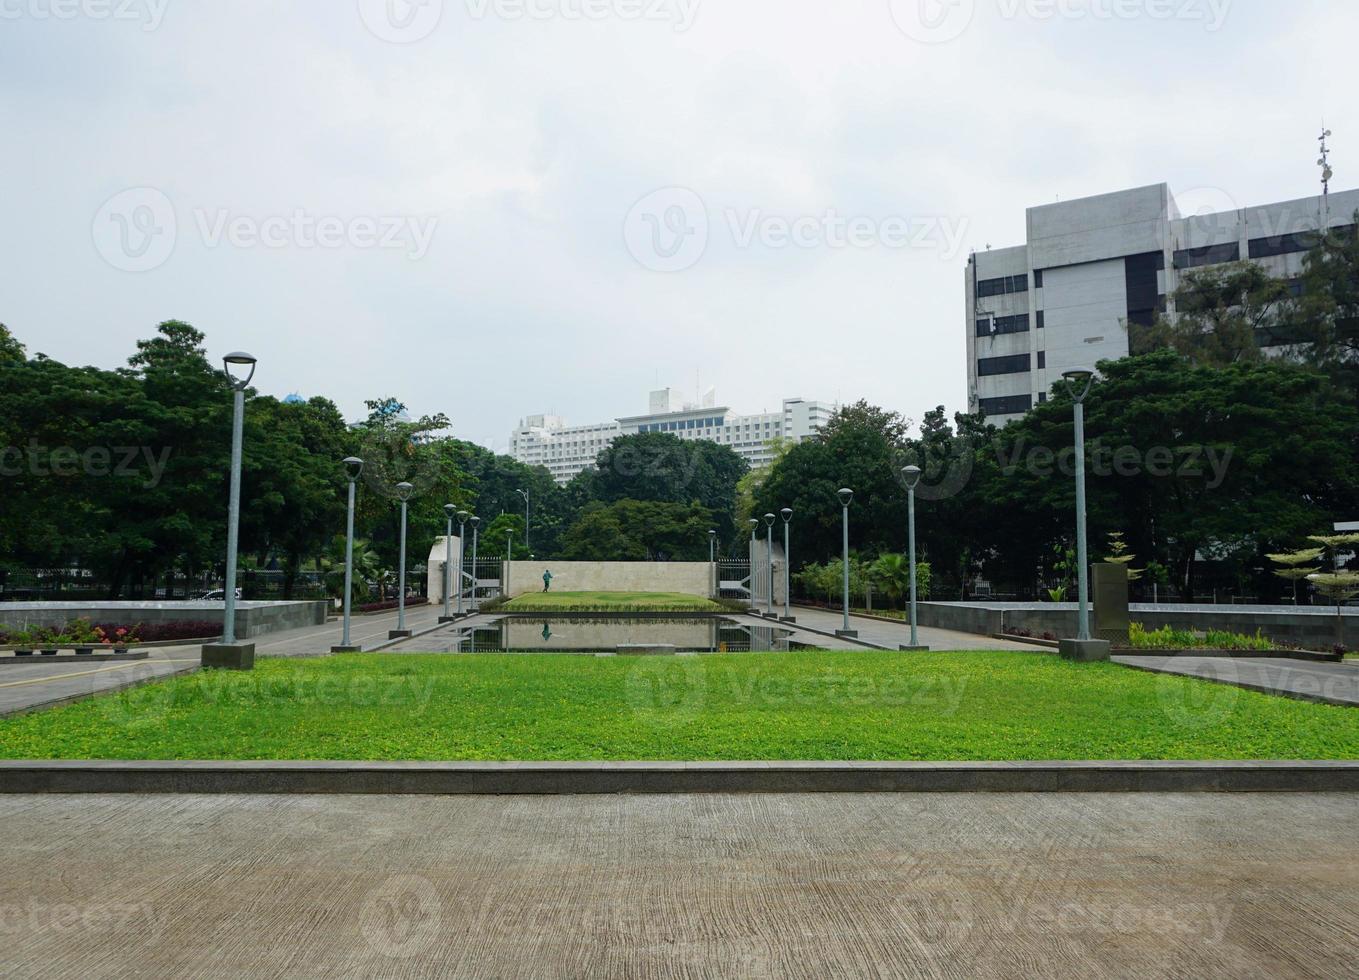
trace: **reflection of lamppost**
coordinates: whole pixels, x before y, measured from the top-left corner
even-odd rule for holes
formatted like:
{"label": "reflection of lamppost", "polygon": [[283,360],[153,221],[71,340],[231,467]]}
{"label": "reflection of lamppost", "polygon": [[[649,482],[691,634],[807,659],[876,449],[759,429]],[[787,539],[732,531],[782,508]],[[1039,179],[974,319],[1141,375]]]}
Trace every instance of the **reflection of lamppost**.
{"label": "reflection of lamppost", "polygon": [[764,518],[767,530],[767,565],[766,586],[767,592],[766,617],[774,618],[773,601],[773,544],[772,529],[776,518],[773,513],[765,513]]}
{"label": "reflection of lamppost", "polygon": [[842,488],[836,493],[842,505],[842,557],[843,617],[843,629],[835,631],[837,636],[857,637],[857,631],[850,629],[850,585],[849,562],[849,507],[854,495],[853,489]]}
{"label": "reflection of lamppost", "polygon": [[530,547],[530,495],[528,491],[524,489],[517,489],[516,493],[523,498],[525,505],[525,547],[527,551]]}
{"label": "reflection of lamppost", "polygon": [[[443,566],[443,612],[439,619],[441,624],[453,621],[455,617],[451,613],[450,609],[452,580],[452,546],[453,534],[452,527],[454,518],[457,511],[456,505],[450,503],[445,505],[443,509],[446,516],[445,559]],[[461,551],[461,538],[459,540]]]}
{"label": "reflection of lamppost", "polygon": [[389,632],[389,639],[407,638],[411,636],[411,631],[406,628],[405,619],[406,573],[407,516],[408,501],[414,489],[413,485],[407,481],[396,485],[395,489],[401,506],[401,516],[399,542],[398,611],[397,628]]}
{"label": "reflection of lamppost", "polygon": [[463,571],[462,567],[465,553],[465,528],[469,515],[467,511],[459,510],[456,514],[459,525],[459,532],[458,536],[459,548],[456,575],[456,593],[457,597],[456,614],[460,618],[463,614],[463,600],[462,596],[463,586],[462,579]]}
{"label": "reflection of lamppost", "polygon": [[251,643],[237,644],[235,634],[236,584],[242,455],[244,403],[245,391],[256,369],[256,358],[246,352],[231,352],[224,357],[224,371],[233,392],[233,420],[229,486],[229,499],[222,640],[220,644],[205,645],[201,652],[201,666],[231,669],[249,669],[253,668],[255,644]]}
{"label": "reflection of lamppost", "polygon": [[784,584],[785,596],[783,622],[795,622],[790,610],[791,593],[790,588],[790,570],[791,566],[790,551],[790,525],[793,514],[792,509],[785,507],[780,512],[784,526],[785,559],[784,566]]}
{"label": "reflection of lamppost", "polygon": [[1075,641],[1063,640],[1061,654],[1071,659],[1088,660],[1095,659],[1108,660],[1111,643],[1091,639],[1089,621],[1088,568],[1086,520],[1084,402],[1093,385],[1094,373],[1091,369],[1079,368],[1066,371],[1063,375],[1074,402],[1074,453],[1076,492],[1078,585],[1078,635]]}
{"label": "reflection of lamppost", "polygon": [[346,534],[342,640],[340,645],[331,648],[333,653],[358,652],[360,648],[351,645],[351,614],[354,524],[356,493],[356,482],[362,471],[364,464],[363,460],[353,457],[344,459],[344,464],[348,481],[348,500]]}
{"label": "reflection of lamppost", "polygon": [[473,544],[471,570],[471,576],[472,580],[470,598],[471,611],[475,611],[478,607],[477,595],[478,575],[478,531],[481,520],[478,516],[471,516],[469,522],[473,528]]}
{"label": "reflection of lamppost", "polygon": [[908,494],[908,537],[910,592],[910,648],[919,648],[917,617],[917,577],[915,511],[915,492],[922,475],[920,467],[908,464],[902,471]]}

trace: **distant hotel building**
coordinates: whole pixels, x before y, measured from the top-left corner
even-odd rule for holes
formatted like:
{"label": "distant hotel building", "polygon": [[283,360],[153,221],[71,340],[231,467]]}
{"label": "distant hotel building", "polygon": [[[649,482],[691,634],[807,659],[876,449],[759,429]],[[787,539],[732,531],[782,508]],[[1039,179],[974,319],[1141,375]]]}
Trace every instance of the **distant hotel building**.
{"label": "distant hotel building", "polygon": [[672,388],[651,392],[649,413],[594,425],[568,426],[560,416],[537,415],[524,418],[510,437],[510,455],[520,463],[547,467],[559,484],[566,484],[581,471],[593,466],[599,453],[620,435],[665,431],[684,439],[701,439],[730,447],[753,467],[767,464],[772,458],[769,442],[776,438],[798,442],[818,432],[836,410],[833,405],[796,398],[783,400],[782,412],[742,416],[731,414],[730,409],[716,406],[711,390],[698,405],[683,404]]}
{"label": "distant hotel building", "polygon": [[1183,217],[1167,184],[1156,185],[1027,209],[1027,244],[973,254],[965,273],[965,311],[970,409],[1003,426],[1043,400],[1064,371],[1129,354],[1129,326],[1150,325],[1157,311],[1168,312],[1167,299],[1188,270],[1245,259],[1257,261],[1272,275],[1296,280],[1318,229],[1351,225],[1359,205],[1359,191]]}

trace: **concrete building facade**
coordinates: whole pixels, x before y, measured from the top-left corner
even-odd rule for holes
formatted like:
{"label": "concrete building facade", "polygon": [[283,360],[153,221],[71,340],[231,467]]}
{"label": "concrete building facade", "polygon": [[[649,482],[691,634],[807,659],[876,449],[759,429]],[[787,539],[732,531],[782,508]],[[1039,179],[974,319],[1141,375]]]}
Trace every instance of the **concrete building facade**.
{"label": "concrete building facade", "polygon": [[1019,417],[1045,398],[1064,371],[1129,354],[1129,329],[1151,324],[1157,312],[1174,315],[1172,295],[1188,271],[1244,259],[1259,262],[1273,275],[1296,281],[1319,229],[1353,225],[1359,206],[1359,190],[1253,207],[1183,214],[1167,184],[1155,185],[1027,209],[1027,244],[973,254],[964,273],[969,408],[1002,425]]}
{"label": "concrete building facade", "polygon": [[620,418],[611,422],[569,427],[563,418],[552,415],[535,415],[523,419],[510,437],[510,455],[519,462],[548,468],[559,485],[567,483],[583,470],[594,465],[598,454],[620,435],[665,431],[685,440],[705,440],[728,446],[753,466],[765,465],[772,460],[772,442],[776,439],[798,442],[816,434],[834,413],[836,405],[799,398],[785,399],[779,412],[735,416],[728,407],[719,406],[711,389],[696,404],[684,402],[672,388],[651,392],[647,414]]}

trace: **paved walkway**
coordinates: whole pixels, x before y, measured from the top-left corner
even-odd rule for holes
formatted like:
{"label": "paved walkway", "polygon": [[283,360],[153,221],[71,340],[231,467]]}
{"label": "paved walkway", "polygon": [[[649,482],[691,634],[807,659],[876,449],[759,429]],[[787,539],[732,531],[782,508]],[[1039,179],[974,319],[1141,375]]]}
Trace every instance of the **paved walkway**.
{"label": "paved walkway", "polygon": [[1359,866],[1343,858],[1359,831],[1353,795],[1257,794],[975,794],[710,796],[533,797],[0,796],[0,821],[17,831],[0,837],[0,958],[5,976],[402,977],[467,976],[805,977],[1352,976],[1359,937]]}
{"label": "paved walkway", "polygon": [[[938,651],[997,650],[1020,650],[1030,652],[1053,652],[1037,646],[993,639],[985,636],[921,626],[918,630],[920,643]],[[858,630],[860,640],[880,647],[895,650],[910,642],[910,628],[907,622],[892,622],[851,615],[851,628]],[[830,633],[843,627],[843,614],[825,609],[798,606],[792,611],[799,624]]]}
{"label": "paved walkway", "polygon": [[1130,667],[1164,673],[1177,674],[1268,693],[1327,703],[1359,706],[1359,663],[1333,663],[1271,658],[1157,657],[1116,657],[1112,660]]}

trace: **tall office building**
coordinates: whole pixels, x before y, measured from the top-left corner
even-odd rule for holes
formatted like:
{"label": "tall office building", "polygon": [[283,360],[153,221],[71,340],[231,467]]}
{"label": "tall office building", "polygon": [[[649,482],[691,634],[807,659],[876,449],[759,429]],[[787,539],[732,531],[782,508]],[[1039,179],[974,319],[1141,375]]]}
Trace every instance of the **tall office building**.
{"label": "tall office building", "polygon": [[965,311],[970,409],[1003,426],[1043,400],[1064,371],[1129,354],[1129,326],[1149,325],[1157,311],[1174,313],[1167,300],[1189,270],[1245,259],[1259,262],[1273,275],[1295,280],[1319,229],[1352,225],[1359,206],[1359,190],[1254,207],[1182,215],[1168,186],[1161,184],[1027,209],[1027,244],[973,254],[965,272]]}
{"label": "tall office building", "polygon": [[559,484],[566,484],[581,471],[594,465],[598,454],[620,435],[653,432],[669,432],[683,439],[701,439],[728,446],[753,466],[766,465],[772,458],[771,441],[779,437],[796,443],[817,433],[836,410],[831,404],[798,398],[784,399],[781,412],[750,415],[734,415],[729,408],[718,406],[711,390],[696,404],[683,402],[675,391],[668,388],[650,393],[648,413],[590,425],[570,426],[560,416],[538,415],[525,417],[510,438],[510,455],[519,462],[547,467]]}

